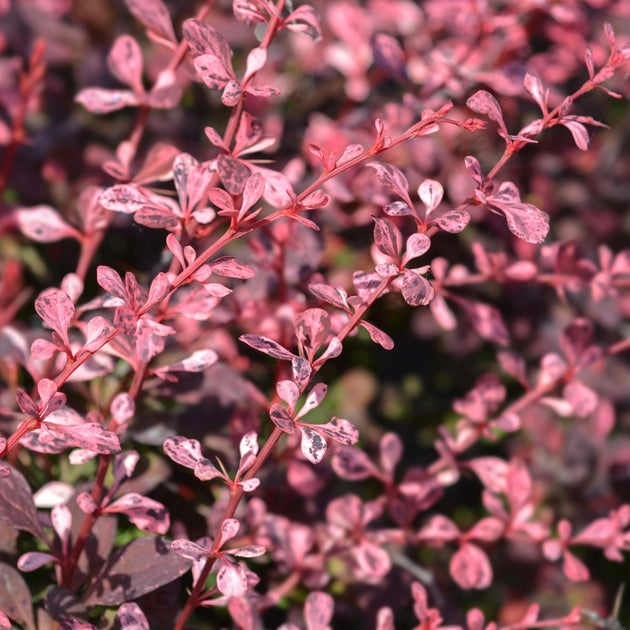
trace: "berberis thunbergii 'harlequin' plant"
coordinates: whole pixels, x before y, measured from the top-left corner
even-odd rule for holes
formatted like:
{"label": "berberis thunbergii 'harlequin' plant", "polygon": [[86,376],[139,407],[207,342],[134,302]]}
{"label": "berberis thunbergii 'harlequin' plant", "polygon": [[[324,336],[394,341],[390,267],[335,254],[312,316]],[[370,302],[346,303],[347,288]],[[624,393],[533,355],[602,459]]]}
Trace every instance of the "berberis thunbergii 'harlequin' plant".
{"label": "berberis thunbergii 'harlequin' plant", "polygon": [[623,607],[608,615],[630,544],[628,381],[630,259],[627,186],[629,130],[621,76],[630,56],[621,34],[630,30],[627,0],[487,2],[474,0],[315,0],[311,5],[283,0],[209,0],[205,2],[17,0],[0,3],[0,193],[0,627],[45,630],[231,628],[519,629],[557,626],[619,628]]}

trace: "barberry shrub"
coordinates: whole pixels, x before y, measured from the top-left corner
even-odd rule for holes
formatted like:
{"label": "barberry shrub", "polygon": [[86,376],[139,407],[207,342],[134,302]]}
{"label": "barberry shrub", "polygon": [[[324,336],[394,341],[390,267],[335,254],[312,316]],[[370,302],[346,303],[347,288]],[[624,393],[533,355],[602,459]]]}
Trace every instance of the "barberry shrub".
{"label": "barberry shrub", "polygon": [[628,134],[623,76],[629,60],[627,0],[498,3],[462,0],[319,0],[301,5],[288,0],[72,2],[68,0],[0,1],[0,145],[0,629],[42,630],[232,628],[361,628],[390,629],[583,627],[620,628],[625,552],[630,550],[629,448],[627,435],[630,257],[627,214]]}

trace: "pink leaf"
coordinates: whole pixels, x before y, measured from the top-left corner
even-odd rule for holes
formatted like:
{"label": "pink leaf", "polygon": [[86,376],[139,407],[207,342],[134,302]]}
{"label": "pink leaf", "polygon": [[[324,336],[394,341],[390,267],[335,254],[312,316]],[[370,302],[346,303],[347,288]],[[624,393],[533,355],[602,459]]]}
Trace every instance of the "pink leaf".
{"label": "pink leaf", "polygon": [[20,388],[16,388],[16,400],[19,407],[22,412],[27,416],[37,418],[39,415],[39,408],[28,394],[24,390]]}
{"label": "pink leaf", "polygon": [[361,571],[371,579],[376,579],[384,577],[389,571],[391,567],[391,562],[387,552],[374,544],[364,540],[359,545],[354,548],[354,557]]}
{"label": "pink leaf", "polygon": [[404,202],[400,201],[395,201],[389,204],[388,204],[383,207],[384,212],[389,216],[411,216],[416,217],[415,211]]}
{"label": "pink leaf", "polygon": [[238,548],[237,550],[230,550],[230,554],[236,557],[243,557],[247,558],[260,557],[266,553],[266,548],[262,546],[258,545],[247,545],[247,546]]}
{"label": "pink leaf", "polygon": [[170,520],[168,512],[162,504],[149,498],[136,493],[128,493],[118,499],[105,508],[104,512],[109,513],[122,513],[126,515],[133,524],[143,531],[150,533],[166,534],[170,526]]}
{"label": "pink leaf", "polygon": [[449,566],[449,570],[452,576],[459,586],[464,589],[469,589],[473,588],[480,589],[487,588],[492,581],[492,569],[487,556],[480,548],[473,544],[468,543],[464,543],[451,559]]}
{"label": "pink leaf", "polygon": [[198,544],[186,539],[176,539],[171,542],[170,545],[171,550],[176,554],[181,557],[195,561],[200,561],[210,555],[210,548],[204,545]]}
{"label": "pink leaf", "polygon": [[123,184],[113,186],[105,190],[99,197],[99,203],[105,208],[111,211],[121,212],[127,214],[132,214],[146,207],[150,203],[148,198],[143,191],[132,185]]}
{"label": "pink leaf", "polygon": [[283,23],[283,27],[296,32],[302,32],[307,34],[315,41],[319,41],[322,37],[320,19],[314,8],[309,5],[301,5],[286,18]]}
{"label": "pink leaf", "polygon": [[114,296],[119,298],[127,303],[128,298],[126,289],[122,282],[122,280],[117,272],[108,266],[100,265],[97,269],[97,282],[104,290]]}
{"label": "pink leaf", "polygon": [[590,140],[588,132],[585,126],[581,123],[577,121],[564,118],[558,121],[569,130],[577,147],[584,151],[588,150],[590,146]]}
{"label": "pink leaf", "polygon": [[598,401],[598,396],[593,390],[576,380],[571,380],[565,387],[563,391],[563,396],[566,401],[570,403],[573,409],[573,413],[579,418],[585,418],[589,415],[596,409]]}
{"label": "pink leaf", "polygon": [[134,602],[123,603],[118,610],[117,614],[116,614],[121,630],[150,630],[148,622],[140,607]]}
{"label": "pink leaf", "polygon": [[427,179],[418,187],[418,194],[427,208],[426,216],[428,217],[438,206],[442,200],[444,192],[442,185],[438,181]]}
{"label": "pink leaf", "polygon": [[484,178],[479,161],[473,156],[466,156],[465,161],[465,166],[471,176],[475,182],[478,188],[482,188]]}
{"label": "pink leaf", "polygon": [[256,24],[263,23],[268,21],[268,17],[265,5],[261,0],[234,0],[233,5],[233,11],[236,18],[248,26],[252,26]]}
{"label": "pink leaf", "polygon": [[427,305],[434,298],[434,290],[432,286],[417,269],[404,269],[402,288],[402,294],[406,302],[412,306]]}
{"label": "pink leaf", "polygon": [[307,630],[326,630],[332,618],[334,605],[334,600],[328,593],[317,591],[313,591],[307,597],[304,608],[304,613]]}
{"label": "pink leaf", "polygon": [[183,25],[183,35],[195,55],[212,54],[226,60],[231,58],[232,52],[226,40],[211,26],[196,19],[187,19]]}
{"label": "pink leaf", "polygon": [[466,101],[467,106],[476,113],[485,114],[499,125],[500,135],[507,135],[507,130],[503,119],[503,115],[499,104],[494,96],[485,90],[479,90]]}
{"label": "pink leaf", "polygon": [[334,454],[332,460],[331,465],[336,474],[349,481],[355,481],[365,479],[378,473],[377,469],[362,449],[350,446],[338,448]]}
{"label": "pink leaf", "polygon": [[51,422],[45,422],[47,427],[62,435],[67,442],[72,445],[81,448],[103,454],[114,454],[121,451],[120,443],[116,434],[106,429],[101,425],[97,423],[88,423],[71,426],[55,424]]}
{"label": "pink leaf", "polygon": [[[29,572],[36,570],[51,562],[58,562],[57,558],[51,554],[42,552],[27,552],[20,556],[17,562],[17,567],[20,571]],[[12,628],[9,624],[8,629]]]}
{"label": "pink leaf", "polygon": [[143,66],[141,50],[138,44],[134,38],[128,35],[121,35],[116,40],[108,56],[107,60],[108,66],[113,75],[122,82],[129,86],[136,93],[140,93],[144,92],[141,79]]}
{"label": "pink leaf", "polygon": [[392,222],[387,219],[380,219],[376,217],[372,217],[375,223],[374,230],[374,240],[375,244],[379,250],[397,262],[399,255],[402,242],[402,236],[399,230]]}
{"label": "pink leaf", "polygon": [[309,291],[315,296],[326,302],[348,311],[347,293],[343,288],[338,286],[315,282],[312,282],[309,286]]}
{"label": "pink leaf", "polygon": [[439,514],[432,517],[427,525],[426,525],[418,532],[417,537],[419,540],[434,541],[442,543],[457,540],[460,535],[460,531],[450,519]]}
{"label": "pink leaf", "polygon": [[204,83],[211,89],[222,89],[231,81],[235,81],[232,68],[227,66],[224,59],[213,54],[205,54],[195,58],[194,65]]}
{"label": "pink leaf", "polygon": [[168,457],[179,464],[189,468],[194,468],[195,464],[202,458],[200,443],[196,440],[187,438],[180,436],[174,436],[166,439],[163,445],[163,448]]}
{"label": "pink leaf", "polygon": [[318,406],[324,398],[327,392],[327,385],[323,383],[317,383],[312,389],[307,398],[301,410],[296,416],[296,420],[304,416],[310,411]]}
{"label": "pink leaf", "polygon": [[359,325],[365,328],[368,332],[372,340],[373,341],[381,346],[386,350],[390,350],[394,347],[394,343],[390,336],[383,331],[372,324],[364,320],[359,321]]}
{"label": "pink leaf", "polygon": [[299,314],[295,325],[295,330],[298,346],[306,351],[307,356],[311,357],[327,340],[330,329],[330,318],[327,312],[322,309],[316,308],[311,308]]}
{"label": "pink leaf", "polygon": [[509,342],[509,334],[499,310],[494,307],[487,304],[465,300],[457,300],[465,309],[475,329],[482,338],[506,346]]}
{"label": "pink leaf", "polygon": [[334,417],[329,423],[310,426],[320,433],[331,439],[335,440],[347,446],[355,444],[359,438],[359,431],[354,425],[347,420]]}
{"label": "pink leaf", "polygon": [[131,13],[147,27],[151,31],[171,42],[176,43],[176,39],[168,9],[161,0],[124,0]]}
{"label": "pink leaf", "polygon": [[241,597],[248,591],[247,578],[245,572],[242,567],[229,561],[223,560],[217,575],[217,588],[222,594],[228,597]]}
{"label": "pink leaf", "polygon": [[408,182],[404,174],[396,167],[390,164],[374,162],[367,165],[376,170],[378,177],[382,184],[404,200],[409,207],[413,206],[408,192],[409,188]]}
{"label": "pink leaf", "polygon": [[527,72],[524,79],[524,85],[528,92],[530,93],[541,109],[543,116],[547,115],[548,111],[547,106],[548,90],[545,92],[541,79]]}
{"label": "pink leaf", "polygon": [[272,357],[283,360],[292,360],[295,356],[279,344],[271,339],[263,336],[257,335],[246,334],[240,336],[239,339],[251,347]]}
{"label": "pink leaf", "polygon": [[466,227],[470,220],[470,214],[464,210],[450,210],[434,218],[433,221],[448,233],[459,233]]}
{"label": "pink leaf", "polygon": [[136,222],[154,229],[175,229],[180,223],[179,218],[166,208],[155,206],[149,206],[141,209],[136,212],[134,218]]}
{"label": "pink leaf", "polygon": [[35,310],[45,323],[53,329],[63,341],[66,347],[70,348],[70,343],[68,339],[68,327],[75,315],[75,308],[73,303],[65,292],[57,289],[52,288],[44,291],[39,295],[35,302]]}
{"label": "pink leaf", "polygon": [[134,106],[138,104],[138,98],[131,92],[127,90],[111,90],[99,88],[87,88],[80,91],[75,98],[75,101],[81,104],[91,112],[99,114],[104,114],[121,109],[128,106]]}
{"label": "pink leaf", "polygon": [[301,426],[302,437],[301,440],[301,449],[304,455],[311,463],[316,464],[320,462],[326,453],[327,445],[325,439],[314,430],[305,426]]}
{"label": "pink leaf", "polygon": [[48,206],[43,205],[27,209],[25,208],[18,209],[16,213],[18,225],[23,234],[29,238],[38,242],[54,242],[66,238],[74,238],[80,241],[81,237],[79,232],[63,220],[57,211]]}
{"label": "pink leaf", "polygon": [[148,298],[145,304],[145,308],[156,305],[160,302],[167,296],[171,289],[171,286],[168,277],[166,273],[160,272],[153,280],[150,285]]}
{"label": "pink leaf", "polygon": [[568,579],[575,581],[584,581],[589,579],[590,575],[589,570],[584,563],[568,550],[565,550],[564,555],[563,570]]}
{"label": "pink leaf", "polygon": [[372,49],[376,66],[382,68],[387,74],[400,83],[404,83],[408,81],[406,69],[406,63],[405,54],[397,39],[389,34],[383,33],[376,33],[372,38]]}

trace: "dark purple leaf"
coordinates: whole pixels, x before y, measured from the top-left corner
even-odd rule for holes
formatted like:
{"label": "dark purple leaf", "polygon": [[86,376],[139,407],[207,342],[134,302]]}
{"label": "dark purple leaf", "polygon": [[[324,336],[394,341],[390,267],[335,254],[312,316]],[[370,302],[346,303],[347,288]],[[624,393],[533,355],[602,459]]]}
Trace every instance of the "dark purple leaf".
{"label": "dark purple leaf", "polygon": [[135,539],[113,552],[84,595],[83,600],[87,606],[101,605],[114,606],[134,599],[152,591],[184,574],[190,568],[190,562],[171,551],[169,540],[150,536]]}
{"label": "dark purple leaf", "polygon": [[26,630],[35,630],[36,627],[32,609],[31,598],[30,592],[24,580],[19,572],[11,566],[4,563],[0,563],[0,608],[8,617],[24,626]]}
{"label": "dark purple leaf", "polygon": [[396,38],[386,33],[376,33],[372,39],[372,49],[375,65],[383,69],[392,78],[401,83],[406,83],[408,80],[406,69],[406,61],[404,52]]}
{"label": "dark purple leaf", "polygon": [[55,619],[61,622],[65,620],[70,619],[80,622],[88,622],[88,610],[79,597],[71,591],[64,588],[54,587],[46,594],[45,601],[45,609]]}
{"label": "dark purple leaf", "polygon": [[37,538],[46,541],[46,536],[40,522],[37,510],[34,503],[31,490],[26,480],[20,472],[12,467],[6,465],[10,470],[10,475],[0,478],[0,519],[16,529],[28,531]]}

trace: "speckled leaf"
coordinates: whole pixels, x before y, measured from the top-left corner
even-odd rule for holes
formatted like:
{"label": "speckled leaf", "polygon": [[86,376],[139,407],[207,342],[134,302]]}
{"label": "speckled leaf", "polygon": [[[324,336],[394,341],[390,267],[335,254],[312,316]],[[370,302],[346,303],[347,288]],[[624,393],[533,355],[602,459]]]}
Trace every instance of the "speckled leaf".
{"label": "speckled leaf", "polygon": [[31,594],[24,580],[19,572],[11,566],[4,563],[0,563],[0,609],[11,619],[25,626],[26,630],[36,630],[31,603]]}

